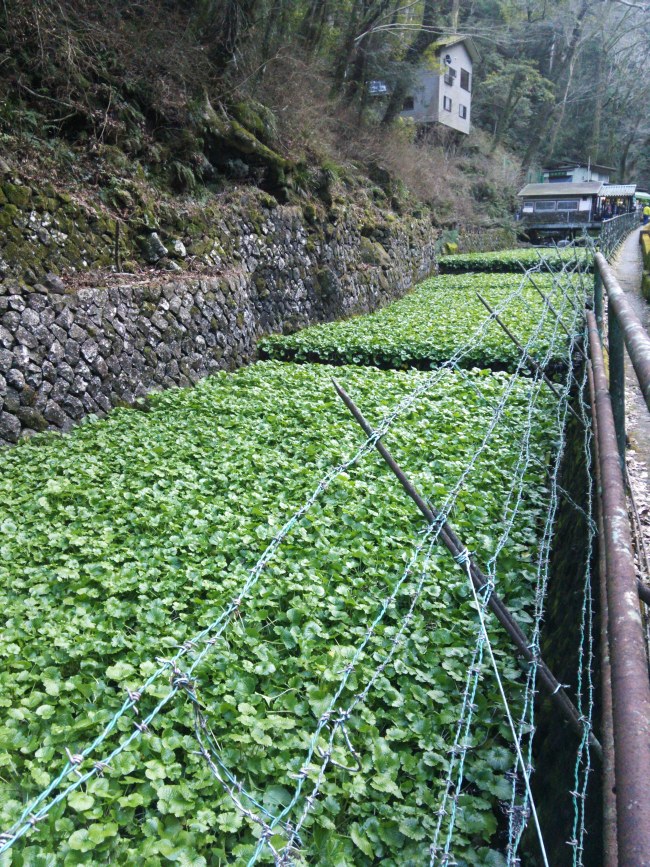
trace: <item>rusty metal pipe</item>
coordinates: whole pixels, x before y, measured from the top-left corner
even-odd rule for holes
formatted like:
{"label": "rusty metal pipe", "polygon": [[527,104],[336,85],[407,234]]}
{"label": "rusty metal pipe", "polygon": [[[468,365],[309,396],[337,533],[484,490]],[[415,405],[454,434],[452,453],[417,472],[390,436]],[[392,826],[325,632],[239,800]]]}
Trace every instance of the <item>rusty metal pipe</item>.
{"label": "rusty metal pipe", "polygon": [[598,429],[604,535],[603,541],[606,549],[607,593],[615,755],[618,853],[621,864],[637,867],[650,867],[650,709],[650,689],[631,538],[624,483],[619,460],[611,403],[596,320],[592,312],[586,312],[594,380],[595,412]]}
{"label": "rusty metal pipe", "polygon": [[596,266],[602,278],[610,306],[610,317],[614,313],[622,330],[626,348],[633,366],[647,406],[650,410],[650,337],[628,302],[624,293],[616,279],[613,271],[602,254],[598,252],[595,256]]}
{"label": "rusty metal pipe", "polygon": [[589,386],[594,449],[593,460],[596,489],[598,539],[598,562],[600,617],[601,683],[601,741],[603,750],[602,769],[603,839],[602,867],[618,867],[616,804],[616,784],[615,780],[611,674],[608,636],[607,575],[605,553],[603,549],[604,529],[601,498],[602,490],[598,446],[598,429],[595,411],[595,390],[592,367],[589,361],[587,368]]}

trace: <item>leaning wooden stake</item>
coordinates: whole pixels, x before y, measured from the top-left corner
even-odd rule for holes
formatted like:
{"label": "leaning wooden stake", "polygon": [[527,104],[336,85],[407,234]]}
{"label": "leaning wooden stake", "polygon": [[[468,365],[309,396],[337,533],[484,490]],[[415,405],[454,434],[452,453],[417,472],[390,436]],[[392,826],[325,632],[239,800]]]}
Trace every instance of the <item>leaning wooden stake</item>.
{"label": "leaning wooden stake", "polygon": [[[528,280],[541,297],[550,311],[555,317],[558,323],[565,333],[571,340],[573,337],[561,318],[557,311],[556,311],[547,295],[543,292],[529,274]],[[576,348],[585,360],[587,356],[580,346],[576,345]]]}
{"label": "leaning wooden stake", "polygon": [[[559,273],[551,270],[546,260],[542,260],[547,270],[552,277],[556,279],[563,274],[573,275],[576,272],[577,266],[570,270],[566,269]],[[581,313],[582,311],[568,293],[566,293],[565,297],[577,313]],[[530,279],[530,275],[524,267],[524,271]]]}
{"label": "leaning wooden stake", "polygon": [[[530,641],[518,625],[497,593],[493,590],[488,601],[488,605],[506,631],[520,653],[530,662],[537,662],[539,679],[554,702],[579,736],[583,735],[584,727],[581,717],[562,685],[555,677],[540,656],[536,659],[530,648]],[[386,447],[378,440],[375,446],[406,492],[415,503],[429,524],[441,525],[439,537],[452,556],[457,557],[467,550],[450,525],[436,510],[429,506],[396,462]],[[367,436],[372,436],[374,430],[350,397],[334,378],[333,383],[337,393]],[[485,576],[470,557],[469,562],[472,582],[477,590],[483,589],[488,582]],[[602,749],[597,739],[590,732],[589,741],[597,756],[602,759]]]}
{"label": "leaning wooden stake", "polygon": [[[526,351],[519,341],[503,322],[486,300],[477,292],[477,296],[501,328],[522,353],[522,355],[527,355]],[[531,370],[540,374],[549,388],[558,400],[562,400],[561,396],[550,379],[539,364],[533,359],[528,357],[526,363]],[[567,408],[578,421],[582,423],[582,421],[575,411],[569,405]]]}

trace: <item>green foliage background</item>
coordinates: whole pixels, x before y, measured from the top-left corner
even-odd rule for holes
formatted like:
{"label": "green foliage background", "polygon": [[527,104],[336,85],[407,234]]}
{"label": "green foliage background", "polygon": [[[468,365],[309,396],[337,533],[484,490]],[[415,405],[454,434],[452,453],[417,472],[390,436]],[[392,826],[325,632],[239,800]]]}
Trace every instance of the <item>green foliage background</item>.
{"label": "green foliage background", "polygon": [[524,270],[538,265],[544,256],[545,267],[558,273],[566,264],[575,260],[577,265],[583,270],[590,268],[587,255],[581,250],[573,247],[564,249],[538,248],[531,248],[458,254],[441,257],[438,262],[441,273],[445,274],[470,272],[499,273],[520,273]]}

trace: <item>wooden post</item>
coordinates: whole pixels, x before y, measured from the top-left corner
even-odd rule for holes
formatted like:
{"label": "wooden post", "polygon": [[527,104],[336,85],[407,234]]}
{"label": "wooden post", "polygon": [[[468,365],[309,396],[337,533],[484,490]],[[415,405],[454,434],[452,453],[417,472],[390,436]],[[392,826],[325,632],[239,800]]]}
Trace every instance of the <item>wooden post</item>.
{"label": "wooden post", "polygon": [[[496,592],[494,590],[488,598],[488,606],[513,642],[521,655],[528,661],[537,663],[539,681],[555,705],[579,736],[584,733],[584,722],[561,683],[557,680],[540,655],[534,656],[528,638]],[[378,440],[375,446],[408,495],[415,503],[429,524],[440,524],[439,539],[455,559],[462,551],[467,555],[470,568],[470,576],[475,589],[480,592],[489,581],[467,552],[466,548],[446,519],[423,498],[396,462],[386,447]],[[371,436],[374,431],[352,399],[333,377],[332,382],[337,393],[367,436]],[[590,744],[597,758],[602,759],[602,747],[591,730],[588,735]]]}
{"label": "wooden post", "polygon": [[603,287],[602,278],[599,270],[596,264],[594,264],[594,310],[596,318],[598,331],[602,340],[603,330],[604,315],[603,306]]}

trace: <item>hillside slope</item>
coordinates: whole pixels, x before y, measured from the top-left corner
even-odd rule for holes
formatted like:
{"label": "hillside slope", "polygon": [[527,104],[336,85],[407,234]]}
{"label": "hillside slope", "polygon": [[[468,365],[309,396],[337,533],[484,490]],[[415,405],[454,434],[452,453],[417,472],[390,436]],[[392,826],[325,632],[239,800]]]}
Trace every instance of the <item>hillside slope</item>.
{"label": "hillside slope", "polygon": [[[117,221],[123,236],[117,239],[118,252],[84,256],[79,260],[108,267],[148,261],[128,239],[160,224],[193,223],[197,215],[219,207],[222,196],[254,186],[280,203],[326,211],[351,204],[393,212],[398,217],[430,213],[434,225],[449,229],[508,228],[518,179],[517,162],[500,151],[490,155],[487,139],[479,130],[462,141],[443,139],[414,142],[415,129],[398,124],[388,129],[330,94],[331,73],[318,59],[297,50],[236,84],[209,53],[207,26],[197,4],[112,4],[19,0],[10,13],[0,10],[0,87],[7,96],[0,106],[1,172],[9,183],[17,178],[49,199],[62,192],[101,215],[100,235],[114,235]],[[23,205],[21,192],[3,190],[3,228],[10,232],[16,214],[5,207]],[[10,255],[30,265],[28,254],[11,248]]]}

